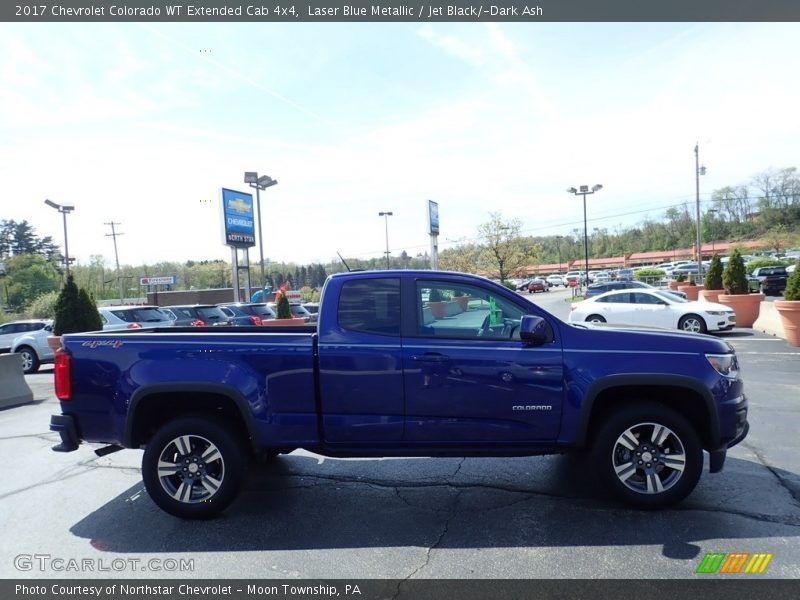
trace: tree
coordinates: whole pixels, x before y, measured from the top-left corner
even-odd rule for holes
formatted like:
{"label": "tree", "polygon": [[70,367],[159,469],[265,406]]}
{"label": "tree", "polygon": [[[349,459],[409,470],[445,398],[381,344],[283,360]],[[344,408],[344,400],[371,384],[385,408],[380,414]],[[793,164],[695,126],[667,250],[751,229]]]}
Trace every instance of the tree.
{"label": "tree", "polygon": [[535,261],[539,248],[531,245],[519,237],[522,224],[519,218],[504,221],[500,212],[492,212],[490,216],[490,220],[478,227],[478,231],[485,244],[479,256],[479,265],[502,281],[506,280],[509,276],[518,274],[527,266]]}
{"label": "tree", "polygon": [[69,333],[77,333],[102,329],[102,322],[94,301],[85,289],[79,289],[75,283],[72,275],[70,274],[56,301],[55,310],[55,319],[53,327],[54,335],[58,336]]}
{"label": "tree", "polygon": [[443,250],[440,254],[439,259],[439,267],[444,270],[468,273],[476,273],[478,269],[480,258],[480,248],[474,244],[464,242],[460,242],[457,246]]}
{"label": "tree", "polygon": [[9,305],[18,309],[28,305],[36,298],[41,295],[59,288],[60,276],[53,264],[49,262],[42,256],[37,254],[26,253],[15,255],[6,262],[7,277],[6,284],[8,293],[7,301]]}
{"label": "tree", "polygon": [[800,258],[796,262],[794,271],[788,279],[786,288],[784,294],[784,299],[788,301],[800,301]]}

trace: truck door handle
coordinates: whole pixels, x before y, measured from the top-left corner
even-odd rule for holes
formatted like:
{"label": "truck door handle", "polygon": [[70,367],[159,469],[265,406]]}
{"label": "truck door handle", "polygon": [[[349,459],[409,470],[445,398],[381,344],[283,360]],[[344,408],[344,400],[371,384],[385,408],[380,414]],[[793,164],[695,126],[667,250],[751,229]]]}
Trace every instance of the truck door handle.
{"label": "truck door handle", "polygon": [[420,362],[428,362],[441,363],[446,362],[450,360],[449,356],[444,355],[437,353],[426,353],[422,355],[413,355],[411,358],[412,360]]}

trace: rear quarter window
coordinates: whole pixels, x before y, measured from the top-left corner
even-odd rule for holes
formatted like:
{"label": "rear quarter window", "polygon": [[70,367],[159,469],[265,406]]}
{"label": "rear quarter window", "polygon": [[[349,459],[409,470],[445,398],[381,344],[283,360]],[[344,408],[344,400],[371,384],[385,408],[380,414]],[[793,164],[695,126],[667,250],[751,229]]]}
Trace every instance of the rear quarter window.
{"label": "rear quarter window", "polygon": [[350,330],[376,334],[400,336],[400,280],[396,278],[376,278],[377,279],[347,281],[343,284],[339,300],[337,317],[340,327]]}

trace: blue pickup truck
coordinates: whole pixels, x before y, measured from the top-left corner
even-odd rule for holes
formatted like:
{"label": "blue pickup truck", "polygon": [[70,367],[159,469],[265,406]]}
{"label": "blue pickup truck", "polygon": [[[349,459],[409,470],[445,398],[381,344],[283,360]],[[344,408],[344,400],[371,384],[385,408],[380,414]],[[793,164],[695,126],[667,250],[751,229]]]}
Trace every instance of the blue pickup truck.
{"label": "blue pickup truck", "polygon": [[594,473],[620,500],[641,508],[660,508],[681,501],[695,488],[703,467],[703,449],[709,453],[710,472],[722,470],[727,450],[748,434],[747,405],[735,352],[725,341],[701,334],[564,323],[521,296],[484,278],[458,273],[423,271],[376,271],[331,275],[324,286],[318,324],[278,328],[177,328],[66,335],[56,358],[55,386],[62,413],[51,418],[51,429],[61,434],[57,451],[74,451],[82,441],[107,443],[98,455],[123,448],[144,448],[142,475],[148,493],[163,510],[183,518],[209,518],[226,508],[236,497],[248,462],[301,448],[330,457],[431,456],[531,456],[587,449]]}

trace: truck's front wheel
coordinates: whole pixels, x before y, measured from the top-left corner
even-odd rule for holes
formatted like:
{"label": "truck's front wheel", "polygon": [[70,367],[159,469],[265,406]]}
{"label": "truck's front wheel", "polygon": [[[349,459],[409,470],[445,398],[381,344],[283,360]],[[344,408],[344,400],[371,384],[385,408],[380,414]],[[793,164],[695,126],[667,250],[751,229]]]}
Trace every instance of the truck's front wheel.
{"label": "truck's front wheel", "polygon": [[663,405],[650,403],[639,405],[628,405],[607,419],[601,426],[594,444],[594,458],[598,473],[605,484],[617,497],[627,503],[640,508],[660,508],[680,502],[693,491],[701,474],[703,462],[702,448],[696,431],[683,416]]}
{"label": "truck's front wheel", "polygon": [[200,417],[186,417],[169,422],[160,429],[147,444],[143,459],[142,468],[144,484],[153,501],[165,511],[180,518],[193,519],[203,519],[212,517],[222,511],[235,499],[241,484],[244,468],[243,451],[233,432],[225,426]]}

